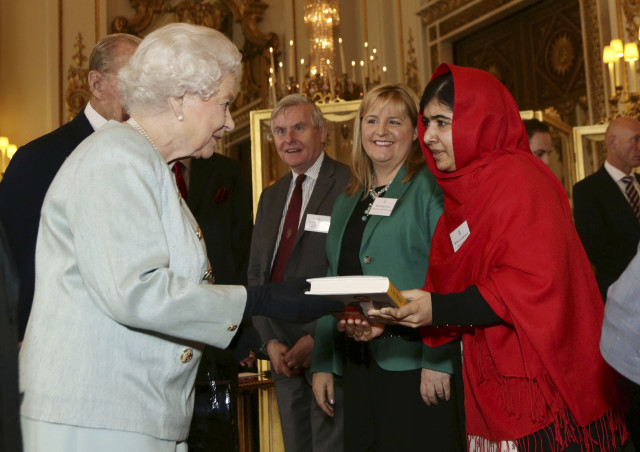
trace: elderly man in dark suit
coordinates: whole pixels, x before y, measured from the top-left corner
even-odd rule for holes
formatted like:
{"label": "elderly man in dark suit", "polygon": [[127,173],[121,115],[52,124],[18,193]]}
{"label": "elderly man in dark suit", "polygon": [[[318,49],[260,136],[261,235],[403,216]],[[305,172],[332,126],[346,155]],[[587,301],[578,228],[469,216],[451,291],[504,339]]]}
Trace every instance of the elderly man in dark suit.
{"label": "elderly man in dark suit", "polygon": [[640,210],[638,195],[640,189],[639,178],[631,172],[634,168],[640,165],[640,122],[632,118],[620,117],[611,122],[606,132],[607,159],[603,166],[596,172],[575,185],[573,191],[575,224],[583,245],[591,262],[595,268],[596,277],[603,299],[606,300],[607,289],[621,274],[634,256],[640,240]]}
{"label": "elderly man in dark suit", "polygon": [[24,334],[33,299],[35,275],[35,249],[42,204],[48,188],[63,162],[80,142],[111,119],[122,121],[125,117],[117,87],[117,72],[126,64],[141,40],[137,37],[126,34],[110,34],[97,43],[90,56],[88,80],[91,96],[89,103],[71,122],[19,148],[13,157],[0,184],[0,221],[5,229],[11,249],[15,257],[20,283],[18,307],[18,337],[20,341]]}
{"label": "elderly man in dark suit", "polygon": [[[348,167],[332,159],[323,152],[327,134],[327,128],[319,108],[307,98],[294,94],[283,98],[274,108],[271,118],[271,128],[278,154],[292,171],[264,190],[261,196],[253,232],[247,279],[250,285],[302,277],[326,276],[327,266],[325,243],[332,209],[335,199],[345,189],[350,173]],[[309,371],[315,324],[296,325],[264,318],[254,318],[254,323],[260,334],[263,346],[271,360],[286,452],[317,451],[337,452],[343,450],[341,388],[337,388],[335,413],[333,418],[326,416],[315,403]]]}

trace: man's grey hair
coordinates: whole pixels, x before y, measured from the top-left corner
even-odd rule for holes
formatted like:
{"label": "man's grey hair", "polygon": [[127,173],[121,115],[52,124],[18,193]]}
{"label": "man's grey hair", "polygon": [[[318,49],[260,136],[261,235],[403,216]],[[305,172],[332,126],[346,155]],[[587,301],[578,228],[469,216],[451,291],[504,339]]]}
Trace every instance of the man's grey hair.
{"label": "man's grey hair", "polygon": [[287,108],[300,105],[308,105],[311,111],[311,122],[314,128],[318,129],[323,127],[326,123],[321,110],[312,100],[300,94],[290,94],[280,100],[275,106],[272,112],[270,120],[270,127],[273,134],[274,132],[274,120],[281,111]]}
{"label": "man's grey hair", "polygon": [[106,36],[99,41],[92,50],[89,60],[89,71],[95,70],[103,74],[114,71],[114,62],[118,54],[120,44],[127,43],[137,47],[140,43],[142,39],[133,35],[122,33],[114,33]]}

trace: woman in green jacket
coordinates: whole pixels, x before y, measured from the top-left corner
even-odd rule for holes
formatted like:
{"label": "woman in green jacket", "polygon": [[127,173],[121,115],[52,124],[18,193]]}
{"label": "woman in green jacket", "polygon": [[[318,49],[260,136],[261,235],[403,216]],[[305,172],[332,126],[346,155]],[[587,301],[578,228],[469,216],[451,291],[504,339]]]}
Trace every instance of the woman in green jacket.
{"label": "woman in green jacket", "polygon": [[[386,84],[377,87],[364,96],[355,125],[350,184],[334,205],[327,241],[329,275],[385,275],[400,291],[423,285],[428,263],[431,237],[443,209],[443,195],[425,164],[417,140],[416,123],[418,115],[417,98],[407,86]],[[453,344],[435,348],[425,346],[409,328],[387,326],[382,335],[370,341],[371,335],[357,330],[357,341],[344,336],[345,323],[330,316],[318,320],[312,362],[313,388],[318,404],[329,415],[333,414],[334,377],[341,377],[344,387],[345,451],[412,451],[424,448],[426,438],[433,450],[446,451],[462,450],[455,390],[452,377],[453,369],[452,359],[457,350]],[[390,214],[379,207],[383,203],[394,204]]]}

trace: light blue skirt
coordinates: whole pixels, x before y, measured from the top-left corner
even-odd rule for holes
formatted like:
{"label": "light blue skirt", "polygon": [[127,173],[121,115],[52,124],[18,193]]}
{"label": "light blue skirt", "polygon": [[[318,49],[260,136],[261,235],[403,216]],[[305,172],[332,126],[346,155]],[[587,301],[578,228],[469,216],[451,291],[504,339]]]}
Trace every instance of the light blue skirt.
{"label": "light blue skirt", "polygon": [[24,452],[111,452],[115,451],[122,452],[188,452],[187,442],[181,442],[162,440],[140,433],[93,428],[89,428],[39,421],[21,416],[21,425]]}

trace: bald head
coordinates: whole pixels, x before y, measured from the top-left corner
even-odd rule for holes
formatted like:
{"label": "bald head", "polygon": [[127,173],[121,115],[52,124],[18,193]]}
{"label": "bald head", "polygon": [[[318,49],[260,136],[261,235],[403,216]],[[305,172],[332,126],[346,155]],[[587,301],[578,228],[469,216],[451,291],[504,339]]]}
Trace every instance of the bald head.
{"label": "bald head", "polygon": [[640,166],[640,122],[632,118],[624,117],[613,119],[606,131],[607,161],[613,166],[627,174],[631,173],[634,167]]}

